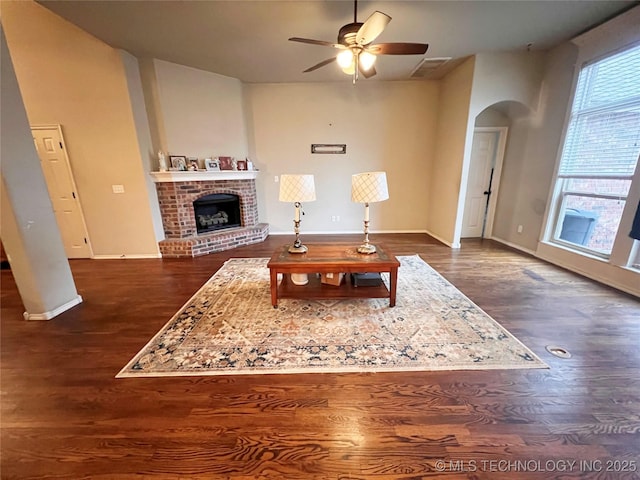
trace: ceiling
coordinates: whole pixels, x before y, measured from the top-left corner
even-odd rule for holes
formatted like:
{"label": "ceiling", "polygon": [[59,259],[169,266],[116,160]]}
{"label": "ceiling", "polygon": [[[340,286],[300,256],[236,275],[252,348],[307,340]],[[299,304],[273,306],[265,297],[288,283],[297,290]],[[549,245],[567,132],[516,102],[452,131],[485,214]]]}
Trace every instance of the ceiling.
{"label": "ceiling", "polygon": [[[310,73],[301,73],[307,68],[336,54],[333,48],[287,41],[294,36],[335,42],[340,27],[353,21],[353,1],[287,0],[174,1],[170,0],[37,0],[40,4],[115,48],[124,49],[139,58],[151,57],[236,78],[249,83],[314,82],[346,81],[346,77],[334,63]],[[565,41],[640,3],[627,1],[580,0],[506,1],[419,1],[358,1],[358,21],[362,22],[377,9],[393,18],[376,42],[408,42],[427,43],[431,46],[425,55],[381,56],[376,64],[378,75],[363,82],[410,79],[413,71],[423,58],[451,57],[453,60],[422,78],[437,78],[462,59],[475,53],[538,50],[545,50]]]}

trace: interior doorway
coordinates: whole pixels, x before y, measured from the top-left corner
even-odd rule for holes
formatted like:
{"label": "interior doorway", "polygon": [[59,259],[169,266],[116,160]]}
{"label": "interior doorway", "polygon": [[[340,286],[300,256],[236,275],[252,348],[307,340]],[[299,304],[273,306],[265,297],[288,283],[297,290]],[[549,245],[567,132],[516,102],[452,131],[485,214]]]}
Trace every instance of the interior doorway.
{"label": "interior doorway", "polygon": [[31,126],[32,134],[43,172],[66,253],[68,258],[91,258],[93,255],[85,222],[64,141],[60,125]]}
{"label": "interior doorway", "polygon": [[497,196],[506,142],[508,127],[477,127],[474,131],[470,163],[461,234],[461,238],[482,238],[491,236]]}

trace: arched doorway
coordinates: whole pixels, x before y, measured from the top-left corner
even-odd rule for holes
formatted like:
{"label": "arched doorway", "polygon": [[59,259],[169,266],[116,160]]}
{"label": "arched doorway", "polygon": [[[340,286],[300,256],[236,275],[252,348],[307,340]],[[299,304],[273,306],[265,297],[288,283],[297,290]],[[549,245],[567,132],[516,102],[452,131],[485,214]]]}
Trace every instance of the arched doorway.
{"label": "arched doorway", "polygon": [[491,236],[493,224],[500,187],[500,183],[507,142],[507,134],[513,120],[529,113],[528,108],[518,102],[504,101],[487,107],[476,117],[468,175],[461,234],[461,238],[483,238]]}

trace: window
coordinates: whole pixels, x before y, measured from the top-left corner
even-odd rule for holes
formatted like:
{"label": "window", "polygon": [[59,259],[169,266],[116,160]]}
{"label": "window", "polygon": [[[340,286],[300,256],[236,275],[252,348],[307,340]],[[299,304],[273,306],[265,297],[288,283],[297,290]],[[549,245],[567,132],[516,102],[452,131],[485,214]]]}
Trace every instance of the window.
{"label": "window", "polygon": [[570,118],[557,176],[555,220],[550,240],[574,250],[608,258],[612,250],[640,152],[640,45],[631,48],[584,66],[579,75]]}

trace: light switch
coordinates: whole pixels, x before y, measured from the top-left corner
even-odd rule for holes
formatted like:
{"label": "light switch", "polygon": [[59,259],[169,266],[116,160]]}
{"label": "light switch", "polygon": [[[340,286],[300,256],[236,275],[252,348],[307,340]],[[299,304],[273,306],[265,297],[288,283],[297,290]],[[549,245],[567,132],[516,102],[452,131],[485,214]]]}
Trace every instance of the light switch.
{"label": "light switch", "polygon": [[112,185],[112,189],[113,193],[117,193],[116,194],[125,192],[124,187],[123,185]]}

